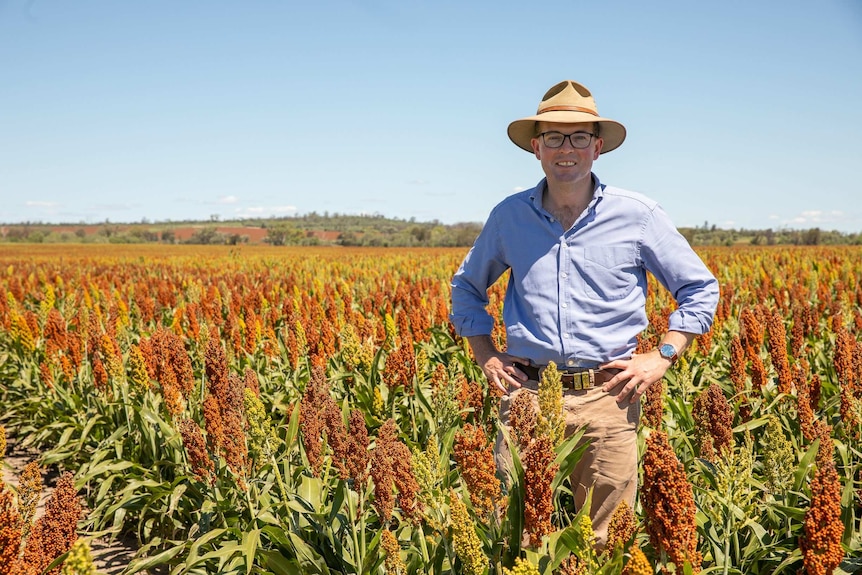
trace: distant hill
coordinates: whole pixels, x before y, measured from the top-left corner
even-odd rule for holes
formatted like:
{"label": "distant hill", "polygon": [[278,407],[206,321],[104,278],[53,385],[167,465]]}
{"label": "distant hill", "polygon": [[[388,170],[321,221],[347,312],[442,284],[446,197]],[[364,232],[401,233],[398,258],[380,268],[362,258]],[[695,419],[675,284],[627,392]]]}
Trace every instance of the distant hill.
{"label": "distant hill", "polygon": [[[391,247],[446,247],[471,246],[483,226],[476,222],[445,224],[438,221],[424,222],[389,218],[379,215],[310,214],[294,217],[221,221],[197,221],[82,224],[52,224],[38,223],[0,224],[0,242],[51,243],[141,243],[234,245],[239,244],[372,246]],[[701,227],[679,229],[692,246],[724,245],[862,245],[862,233],[851,234],[814,228],[799,230],[745,230],[721,229],[706,223]]]}
{"label": "distant hill", "polygon": [[121,243],[211,244],[331,245],[354,246],[429,247],[471,246],[483,224],[477,223],[443,224],[438,221],[426,222],[388,218],[378,215],[311,214],[295,217],[222,221],[206,221],[158,222],[82,224],[65,223],[59,224],[34,223],[0,224],[0,242],[51,243]]}

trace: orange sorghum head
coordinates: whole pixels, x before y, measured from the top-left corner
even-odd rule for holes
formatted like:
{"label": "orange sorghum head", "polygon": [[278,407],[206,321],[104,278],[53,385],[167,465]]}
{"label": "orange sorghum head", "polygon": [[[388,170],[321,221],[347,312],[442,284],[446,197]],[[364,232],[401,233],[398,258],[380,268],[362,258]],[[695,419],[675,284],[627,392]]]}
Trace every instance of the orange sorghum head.
{"label": "orange sorghum head", "polygon": [[799,539],[806,573],[828,574],[833,572],[843,560],[844,552],[841,544],[844,528],[841,518],[841,484],[833,461],[827,461],[819,465],[811,483],[811,502],[805,515],[804,526],[805,534]]}
{"label": "orange sorghum head", "polygon": [[646,391],[643,409],[643,420],[644,424],[655,429],[659,429],[662,427],[664,404],[664,383],[662,379],[652,384]]}
{"label": "orange sorghum head", "polygon": [[383,529],[381,536],[381,544],[384,554],[384,564],[386,575],[403,575],[406,571],[406,566],[400,556],[400,545],[396,537],[390,529]]}
{"label": "orange sorghum head", "polygon": [[730,368],[729,375],[731,380],[734,384],[734,389],[739,393],[744,392],[745,388],[746,370],[746,358],[744,349],[741,340],[739,336],[735,336],[731,339],[730,346]]}
{"label": "orange sorghum head", "polygon": [[[43,572],[52,561],[69,550],[77,538],[77,525],[82,516],[83,509],[77,495],[72,474],[67,472],[60,477],[51,496],[46,504],[44,515],[37,520],[26,543],[21,562],[26,570],[35,568],[37,572]],[[49,571],[47,575],[58,575],[61,569],[61,565]]]}
{"label": "orange sorghum head", "polygon": [[392,488],[394,481],[394,463],[388,449],[388,444],[394,440],[395,430],[394,420],[389,419],[379,428],[375,448],[370,455],[370,472],[374,486],[374,498],[372,504],[381,522],[385,523],[389,521],[394,507],[394,497]]}
{"label": "orange sorghum head", "polygon": [[350,414],[346,462],[349,477],[353,479],[355,491],[360,491],[364,486],[368,471],[369,454],[368,450],[369,442],[364,413],[358,409],[353,409]]}
{"label": "orange sorghum head", "polygon": [[538,547],[543,537],[552,531],[551,518],[553,510],[553,495],[551,491],[551,483],[556,473],[558,467],[554,462],[555,456],[551,439],[544,435],[539,435],[530,445],[523,457],[524,475],[524,529],[529,536],[531,546]]}
{"label": "orange sorghum head", "polygon": [[92,356],[92,367],[94,388],[101,392],[107,392],[108,388],[108,373],[100,357],[100,354],[97,353]]}
{"label": "orange sorghum head", "polygon": [[346,479],[349,475],[346,464],[346,460],[348,447],[347,430],[342,417],[342,413],[336,402],[329,396],[321,413],[326,434],[326,440],[328,445],[332,451],[332,458],[333,464],[339,471],[342,479]]}
{"label": "orange sorghum head", "polygon": [[204,439],[199,426],[195,422],[187,418],[179,422],[179,429],[186,452],[190,466],[195,476],[202,480],[206,480],[210,478],[214,469],[214,465],[206,449],[206,443]]}
{"label": "orange sorghum head", "polygon": [[21,524],[21,519],[16,506],[13,493],[0,481],[0,575],[15,575],[18,571],[16,566],[19,556],[22,537]]}
{"label": "orange sorghum head", "polygon": [[454,446],[454,455],[461,477],[464,481],[470,496],[473,507],[480,513],[487,515],[491,513],[501,497],[500,481],[496,476],[496,466],[493,446],[488,440],[484,430],[481,426],[467,424],[456,434]]}
{"label": "orange sorghum head", "polygon": [[790,368],[787,349],[786,336],[786,330],[783,319],[778,310],[773,310],[767,317],[769,353],[773,364],[777,372],[778,382],[778,388],[781,393],[788,394],[790,393],[793,381],[793,377]]}
{"label": "orange sorghum head", "polygon": [[204,400],[203,405],[203,411],[205,427],[209,449],[215,454],[219,454],[222,452],[224,443],[224,427],[222,422],[221,413],[217,399],[213,394],[208,394]]}
{"label": "orange sorghum head", "polygon": [[45,341],[45,353],[48,358],[53,357],[66,348],[67,342],[67,333],[66,322],[59,310],[55,308],[51,308],[46,319],[43,334]]}
{"label": "orange sorghum head", "polygon": [[692,489],[684,470],[672,449],[664,432],[654,431],[647,437],[647,445],[643,460],[643,484],[641,495],[646,518],[646,528],[653,546],[658,550],[664,550],[679,570],[687,560],[695,572],[700,572],[701,556],[697,549],[696,512]]}
{"label": "orange sorghum head", "polygon": [[521,449],[526,449],[534,437],[538,414],[536,406],[534,404],[534,395],[527,392],[516,393],[515,399],[512,402],[509,410],[508,419],[509,426],[511,427],[515,440]]}
{"label": "orange sorghum head", "polygon": [[733,447],[733,435],[732,428],[733,416],[731,407],[721,388],[713,382],[695,398],[692,413],[696,426],[696,432],[700,437],[702,446],[708,446],[707,450],[701,449],[701,456],[711,461]]}
{"label": "orange sorghum head", "polygon": [[219,399],[219,403],[224,431],[224,456],[229,468],[236,474],[240,474],[245,469],[248,454],[243,420],[244,416],[243,402],[244,388],[244,381],[234,374],[230,374],[228,378],[228,385],[225,395]]}

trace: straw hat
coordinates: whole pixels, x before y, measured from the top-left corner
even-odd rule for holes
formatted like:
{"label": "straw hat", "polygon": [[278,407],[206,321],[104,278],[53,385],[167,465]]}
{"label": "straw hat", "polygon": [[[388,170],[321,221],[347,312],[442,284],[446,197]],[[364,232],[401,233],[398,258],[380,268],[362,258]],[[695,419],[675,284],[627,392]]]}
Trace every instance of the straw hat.
{"label": "straw hat", "polygon": [[531,139],[536,136],[536,122],[573,123],[596,122],[600,123],[600,136],[603,140],[602,154],[611,151],[622,145],[626,135],[625,127],[616,121],[599,117],[593,96],[587,88],[580,84],[570,80],[566,80],[557,84],[547,91],[539,105],[536,115],[514,121],[508,126],[508,135],[517,146],[532,153]]}

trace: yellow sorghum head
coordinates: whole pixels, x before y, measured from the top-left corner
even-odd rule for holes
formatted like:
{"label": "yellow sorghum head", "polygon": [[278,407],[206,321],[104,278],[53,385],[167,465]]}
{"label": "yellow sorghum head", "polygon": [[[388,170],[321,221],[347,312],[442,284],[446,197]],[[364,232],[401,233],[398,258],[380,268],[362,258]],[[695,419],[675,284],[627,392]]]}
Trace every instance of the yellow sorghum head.
{"label": "yellow sorghum head", "polygon": [[350,371],[357,369],[360,365],[362,360],[361,355],[361,344],[355,328],[352,324],[347,323],[342,326],[338,337],[340,344],[341,357],[347,370]]}
{"label": "yellow sorghum head", "polygon": [[464,575],[483,575],[487,568],[488,560],[482,551],[481,544],[466,506],[455,491],[450,488],[450,512],[452,524],[452,536],[455,552],[461,561]]}
{"label": "yellow sorghum head", "polygon": [[303,327],[301,322],[297,320],[294,325],[294,333],[296,338],[297,346],[300,355],[305,355],[308,351],[308,342],[306,333]]}
{"label": "yellow sorghum head", "polygon": [[381,543],[385,556],[385,569],[387,575],[401,575],[406,573],[406,566],[400,556],[400,545],[395,535],[388,529],[384,529],[381,536]]}
{"label": "yellow sorghum head", "polygon": [[271,425],[262,401],[256,395],[253,390],[245,387],[243,401],[248,429],[249,451],[253,456],[268,455],[271,451],[271,447],[276,440],[275,432]]}
{"label": "yellow sorghum head", "polygon": [[149,375],[147,370],[146,361],[142,352],[138,345],[132,345],[130,348],[128,362],[132,387],[140,393],[144,393],[149,387]]}
{"label": "yellow sorghum head", "polygon": [[555,364],[551,363],[543,370],[538,392],[539,411],[536,434],[545,436],[549,438],[553,447],[558,446],[564,438],[565,430],[565,420],[563,416],[562,383],[560,374]]}
{"label": "yellow sorghum head", "polygon": [[632,539],[637,529],[636,518],[633,510],[626,501],[621,501],[611,517],[608,529],[608,539],[607,548],[612,550],[617,546],[623,546]]}
{"label": "yellow sorghum head", "polygon": [[580,562],[583,566],[585,573],[594,573],[599,567],[595,549],[596,542],[596,538],[591,519],[586,512],[581,517],[578,523],[581,538],[578,542],[578,547],[576,554],[579,558]]}
{"label": "yellow sorghum head", "polygon": [[439,446],[436,435],[430,434],[425,451],[413,450],[413,465],[414,475],[419,486],[419,495],[423,502],[430,507],[436,507],[441,501],[435,496],[443,479],[443,474],[440,463]]}
{"label": "yellow sorghum head", "polygon": [[630,557],[623,570],[622,575],[653,575],[654,571],[650,565],[643,551],[638,547],[633,547]]}
{"label": "yellow sorghum head", "polygon": [[381,393],[379,387],[375,387],[373,396],[372,409],[373,414],[379,417],[383,415],[385,410],[385,406],[383,398]]}
{"label": "yellow sorghum head", "polygon": [[6,432],[4,426],[0,425],[0,464],[4,460],[6,452],[7,445]]}
{"label": "yellow sorghum head", "polygon": [[458,399],[458,395],[462,385],[462,381],[466,379],[464,375],[459,373],[456,377],[451,377],[446,371],[445,367],[438,365],[434,378],[437,383],[433,390],[433,398],[432,402],[437,426],[438,434],[445,433],[459,417],[460,407]]}
{"label": "yellow sorghum head", "polygon": [[384,326],[386,338],[384,345],[384,349],[390,349],[394,347],[397,341],[397,335],[398,335],[396,323],[392,315],[387,312],[384,319]]}
{"label": "yellow sorghum head", "polygon": [[26,536],[32,525],[34,518],[37,505],[41,496],[43,484],[41,469],[37,461],[32,461],[24,467],[19,478],[18,497],[18,509],[20,514],[22,525],[22,536]]}
{"label": "yellow sorghum head", "polygon": [[106,333],[103,333],[100,340],[100,349],[102,353],[108,374],[115,381],[120,380],[124,374],[122,364],[122,358],[117,354],[117,350],[114,344],[112,337]]}
{"label": "yellow sorghum head", "polygon": [[90,544],[87,539],[77,539],[72,546],[60,572],[61,575],[96,575],[97,571],[93,561]]}
{"label": "yellow sorghum head", "polygon": [[528,560],[517,557],[515,563],[512,569],[505,568],[503,569],[504,575],[540,575],[540,572],[537,567],[531,564]]}
{"label": "yellow sorghum head", "polygon": [[778,417],[770,414],[763,438],[764,445],[763,454],[763,474],[767,488],[774,493],[784,492],[791,487],[795,465],[795,453],[789,441],[783,431],[782,425]]}
{"label": "yellow sorghum head", "polygon": [[36,344],[35,339],[24,316],[16,313],[13,315],[12,332],[13,338],[17,340],[21,346],[26,352],[31,353],[35,351]]}

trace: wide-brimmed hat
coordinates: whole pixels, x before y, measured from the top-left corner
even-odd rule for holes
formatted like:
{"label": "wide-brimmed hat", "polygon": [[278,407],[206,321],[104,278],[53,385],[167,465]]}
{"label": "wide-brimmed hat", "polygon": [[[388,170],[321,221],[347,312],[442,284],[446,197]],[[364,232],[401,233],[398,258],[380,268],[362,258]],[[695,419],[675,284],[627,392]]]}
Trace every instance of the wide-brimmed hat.
{"label": "wide-brimmed hat", "polygon": [[575,123],[596,122],[600,123],[600,136],[603,140],[602,154],[611,151],[622,145],[626,135],[625,127],[616,121],[599,116],[593,96],[587,88],[576,82],[567,80],[557,84],[547,91],[539,105],[536,115],[514,121],[508,126],[508,135],[515,144],[526,151],[533,152],[530,140],[537,135],[535,126],[538,121],[557,123]]}

